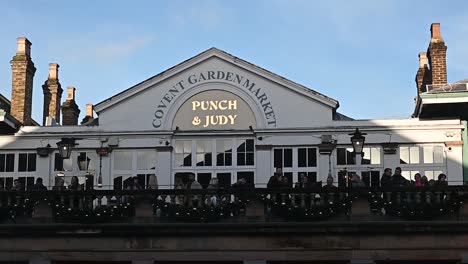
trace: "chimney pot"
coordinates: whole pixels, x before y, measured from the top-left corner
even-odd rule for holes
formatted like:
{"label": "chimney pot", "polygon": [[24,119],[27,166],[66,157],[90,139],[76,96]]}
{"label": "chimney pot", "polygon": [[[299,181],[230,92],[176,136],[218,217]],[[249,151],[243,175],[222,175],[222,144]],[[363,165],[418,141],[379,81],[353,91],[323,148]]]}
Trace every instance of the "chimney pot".
{"label": "chimney pot", "polygon": [[419,55],[419,68],[423,68],[427,67],[428,63],[427,53],[425,52],[420,52]]}
{"label": "chimney pot", "polygon": [[68,86],[67,89],[67,99],[66,99],[67,101],[74,100],[75,100],[75,92],[76,88],[72,86]]}
{"label": "chimney pot", "polygon": [[50,63],[49,66],[49,80],[58,80],[58,72],[59,64],[55,63]]}
{"label": "chimney pot", "polygon": [[25,55],[28,57],[30,57],[30,52],[32,43],[26,38],[24,37],[21,37],[17,38],[17,55]]}
{"label": "chimney pot", "polygon": [[432,23],[431,26],[431,39],[442,39],[440,29],[440,23]]}
{"label": "chimney pot", "polygon": [[93,104],[86,104],[86,116],[93,117]]}

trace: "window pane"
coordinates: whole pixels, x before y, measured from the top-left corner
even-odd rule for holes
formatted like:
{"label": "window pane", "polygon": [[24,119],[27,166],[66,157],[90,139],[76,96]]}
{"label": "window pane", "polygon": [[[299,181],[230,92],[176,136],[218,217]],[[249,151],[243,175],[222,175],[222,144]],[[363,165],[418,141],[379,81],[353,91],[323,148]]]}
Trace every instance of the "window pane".
{"label": "window pane", "polygon": [[190,141],[184,141],[184,148],[183,152],[186,153],[191,153],[192,151],[192,142]]}
{"label": "window pane", "polygon": [[175,154],[175,158],[176,166],[183,166],[184,162],[184,154]]}
{"label": "window pane", "polygon": [[433,157],[433,153],[434,147],[432,146],[424,146],[423,148],[424,152],[423,157],[424,159],[424,163],[434,163]]}
{"label": "window pane", "polygon": [[403,177],[409,180],[410,178],[410,173],[412,172],[408,171],[402,171],[401,174]]}
{"label": "window pane", "polygon": [[371,164],[381,164],[381,159],[380,148],[371,148]]}
{"label": "window pane", "polygon": [[225,156],[225,166],[232,166],[232,153],[226,153]]}
{"label": "window pane", "polygon": [[307,162],[306,149],[307,148],[299,148],[298,151],[298,167],[307,167],[306,160]]}
{"label": "window pane", "polygon": [[355,162],[355,154],[353,153],[353,149],[351,148],[347,148],[346,150],[347,158],[346,156],[347,160],[347,164],[349,165],[353,165],[357,164]]}
{"label": "window pane", "polygon": [[224,153],[218,153],[216,156],[216,166],[223,166],[225,165],[224,160]]}
{"label": "window pane", "polygon": [[409,164],[410,160],[409,159],[409,148],[407,147],[400,147],[400,164]]}
{"label": "window pane", "polygon": [[156,152],[154,151],[142,151],[137,153],[137,169],[140,170],[150,170],[155,168],[156,164]]}
{"label": "window pane", "polygon": [[371,164],[371,153],[370,148],[363,148],[364,156],[362,157],[361,164]]}
{"label": "window pane", "polygon": [[87,158],[86,152],[80,152],[79,154],[78,152],[77,160],[78,168],[80,171],[84,171],[87,170],[90,160],[91,159]]}
{"label": "window pane", "polygon": [[281,149],[275,149],[274,152],[274,167],[277,168],[282,168],[283,159],[282,154],[283,154],[283,150]]}
{"label": "window pane", "polygon": [[117,170],[131,170],[133,169],[132,166],[133,152],[123,151],[117,151],[115,152],[114,153],[114,169]]}
{"label": "window pane", "polygon": [[5,172],[5,165],[6,155],[4,154],[0,154],[0,172]]}
{"label": "window pane", "polygon": [[246,151],[249,152],[253,152],[254,150],[254,140],[252,139],[247,139],[246,142]]}
{"label": "window pane", "polygon": [[337,148],[337,165],[346,165],[346,149],[342,148]]}
{"label": "window pane", "polygon": [[237,140],[237,146],[238,144],[237,151],[240,152],[244,152],[246,151],[245,144],[245,140]]}
{"label": "window pane", "polygon": [[19,158],[18,171],[23,172],[27,171],[27,154],[25,153],[20,153],[19,156]]}
{"label": "window pane", "polygon": [[292,149],[284,149],[284,167],[292,167]]}
{"label": "window pane", "polygon": [[434,163],[442,163],[444,162],[444,158],[443,147],[441,146],[434,146]]}
{"label": "window pane", "polygon": [[415,164],[419,163],[419,147],[415,146],[417,147],[410,147],[410,162],[411,164]]}
{"label": "window pane", "polygon": [[192,164],[192,155],[190,154],[183,154],[184,158],[183,159],[183,166],[191,166]]}
{"label": "window pane", "polygon": [[428,179],[429,180],[434,179],[434,172],[432,171],[425,171],[425,175]]}
{"label": "window pane", "polygon": [[309,148],[308,151],[308,167],[316,167],[317,165],[317,157],[316,152],[317,154],[316,148]]}
{"label": "window pane", "polygon": [[57,171],[63,171],[63,161],[61,157],[60,159],[60,155],[57,153],[55,153],[54,170]]}
{"label": "window pane", "polygon": [[28,154],[28,166],[27,171],[36,171],[36,161],[37,155],[35,153],[32,153]]}
{"label": "window pane", "polygon": [[15,155],[13,154],[7,154],[6,157],[6,172],[13,172],[14,170],[14,159]]}
{"label": "window pane", "polygon": [[184,147],[184,142],[182,141],[177,140],[175,146],[175,153],[183,153]]}
{"label": "window pane", "polygon": [[245,153],[238,153],[237,156],[237,165],[243,166],[246,165],[245,162]]}
{"label": "window pane", "polygon": [[63,170],[66,171],[72,171],[73,165],[72,167],[72,162],[73,162],[71,157],[67,159],[62,159],[63,166]]}
{"label": "window pane", "polygon": [[250,152],[246,154],[246,165],[254,165],[254,153],[252,152]]}

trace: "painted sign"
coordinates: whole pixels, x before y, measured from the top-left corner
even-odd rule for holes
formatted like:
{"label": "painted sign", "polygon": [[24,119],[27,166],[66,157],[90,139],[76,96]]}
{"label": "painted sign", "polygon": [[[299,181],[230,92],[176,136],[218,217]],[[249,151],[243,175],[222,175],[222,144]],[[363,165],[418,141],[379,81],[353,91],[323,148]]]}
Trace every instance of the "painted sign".
{"label": "painted sign", "polygon": [[[239,74],[227,71],[205,71],[189,75],[188,77],[177,82],[166,92],[156,107],[152,124],[154,128],[161,128],[165,116],[168,110],[177,97],[186,90],[190,89],[200,84],[207,83],[211,81],[219,81],[228,82],[234,84],[235,86],[248,91],[255,99],[263,111],[263,114],[267,122],[266,123],[268,127],[276,127],[276,117],[271,103],[263,88],[258,86],[254,81]],[[214,117],[213,121],[216,121],[216,117]],[[223,123],[225,120],[223,117]],[[222,100],[228,100],[226,99],[221,99]]]}
{"label": "painted sign", "polygon": [[179,109],[175,116],[173,123],[173,129],[188,130],[214,130],[237,129],[246,130],[250,127],[256,127],[256,121],[253,113],[248,104],[236,95],[226,91],[214,89],[198,93],[185,102]]}

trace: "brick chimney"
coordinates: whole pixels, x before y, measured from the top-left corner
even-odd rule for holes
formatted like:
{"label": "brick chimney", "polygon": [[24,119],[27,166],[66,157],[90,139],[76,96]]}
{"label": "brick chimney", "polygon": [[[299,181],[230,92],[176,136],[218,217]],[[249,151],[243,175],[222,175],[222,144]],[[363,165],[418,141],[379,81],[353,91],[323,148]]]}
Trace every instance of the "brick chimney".
{"label": "brick chimney", "polygon": [[58,71],[59,65],[55,63],[51,63],[49,66],[49,75],[43,86],[42,85],[44,95],[43,118],[43,125],[46,126],[46,118],[49,117],[53,118],[58,123],[60,123],[60,115],[61,99],[63,90],[59,81],[58,76]]}
{"label": "brick chimney", "polygon": [[67,88],[67,96],[66,100],[62,105],[62,117],[63,119],[62,123],[64,126],[71,125],[77,125],[78,123],[78,119],[80,112],[79,108],[75,101],[75,87],[71,86]]}
{"label": "brick chimney", "polygon": [[86,115],[81,122],[81,125],[85,125],[89,124],[94,120],[93,111],[93,104],[86,104]]}
{"label": "brick chimney", "polygon": [[420,52],[419,55],[419,68],[416,75],[415,80],[416,81],[418,96],[421,92],[422,93],[426,92],[426,85],[432,83],[431,78],[431,73],[428,67],[428,63],[427,54],[426,52]]}
{"label": "brick chimney", "polygon": [[11,108],[10,114],[24,125],[34,125],[31,117],[32,111],[33,81],[34,76],[36,69],[31,59],[31,43],[26,37],[19,37],[17,40],[17,52],[10,62],[12,69],[12,85]]}
{"label": "brick chimney", "polygon": [[432,84],[447,84],[447,74],[446,57],[446,53],[447,47],[441,35],[440,28],[440,23],[433,23],[431,26],[431,40],[428,48],[427,55],[428,56],[431,75]]}

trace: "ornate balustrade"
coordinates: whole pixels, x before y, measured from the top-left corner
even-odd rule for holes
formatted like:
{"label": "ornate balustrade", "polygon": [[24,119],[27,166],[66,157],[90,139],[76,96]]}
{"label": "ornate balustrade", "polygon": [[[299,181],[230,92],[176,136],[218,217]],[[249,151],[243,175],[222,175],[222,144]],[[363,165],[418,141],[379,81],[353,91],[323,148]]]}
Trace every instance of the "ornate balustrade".
{"label": "ornate balustrade", "polygon": [[330,219],[353,220],[353,216],[359,215],[378,216],[390,221],[395,217],[406,219],[421,219],[428,220],[448,216],[460,216],[463,212],[463,201],[468,198],[468,186],[446,186],[444,187],[394,188],[390,189],[372,188],[338,188],[327,191],[321,188],[303,189],[254,189],[196,190],[161,190],[125,191],[109,190],[64,191],[30,191],[24,192],[0,191],[0,223],[27,222],[42,219],[56,223],[79,222],[102,223],[129,222],[144,218],[156,222],[208,222],[283,221],[317,221]]}

